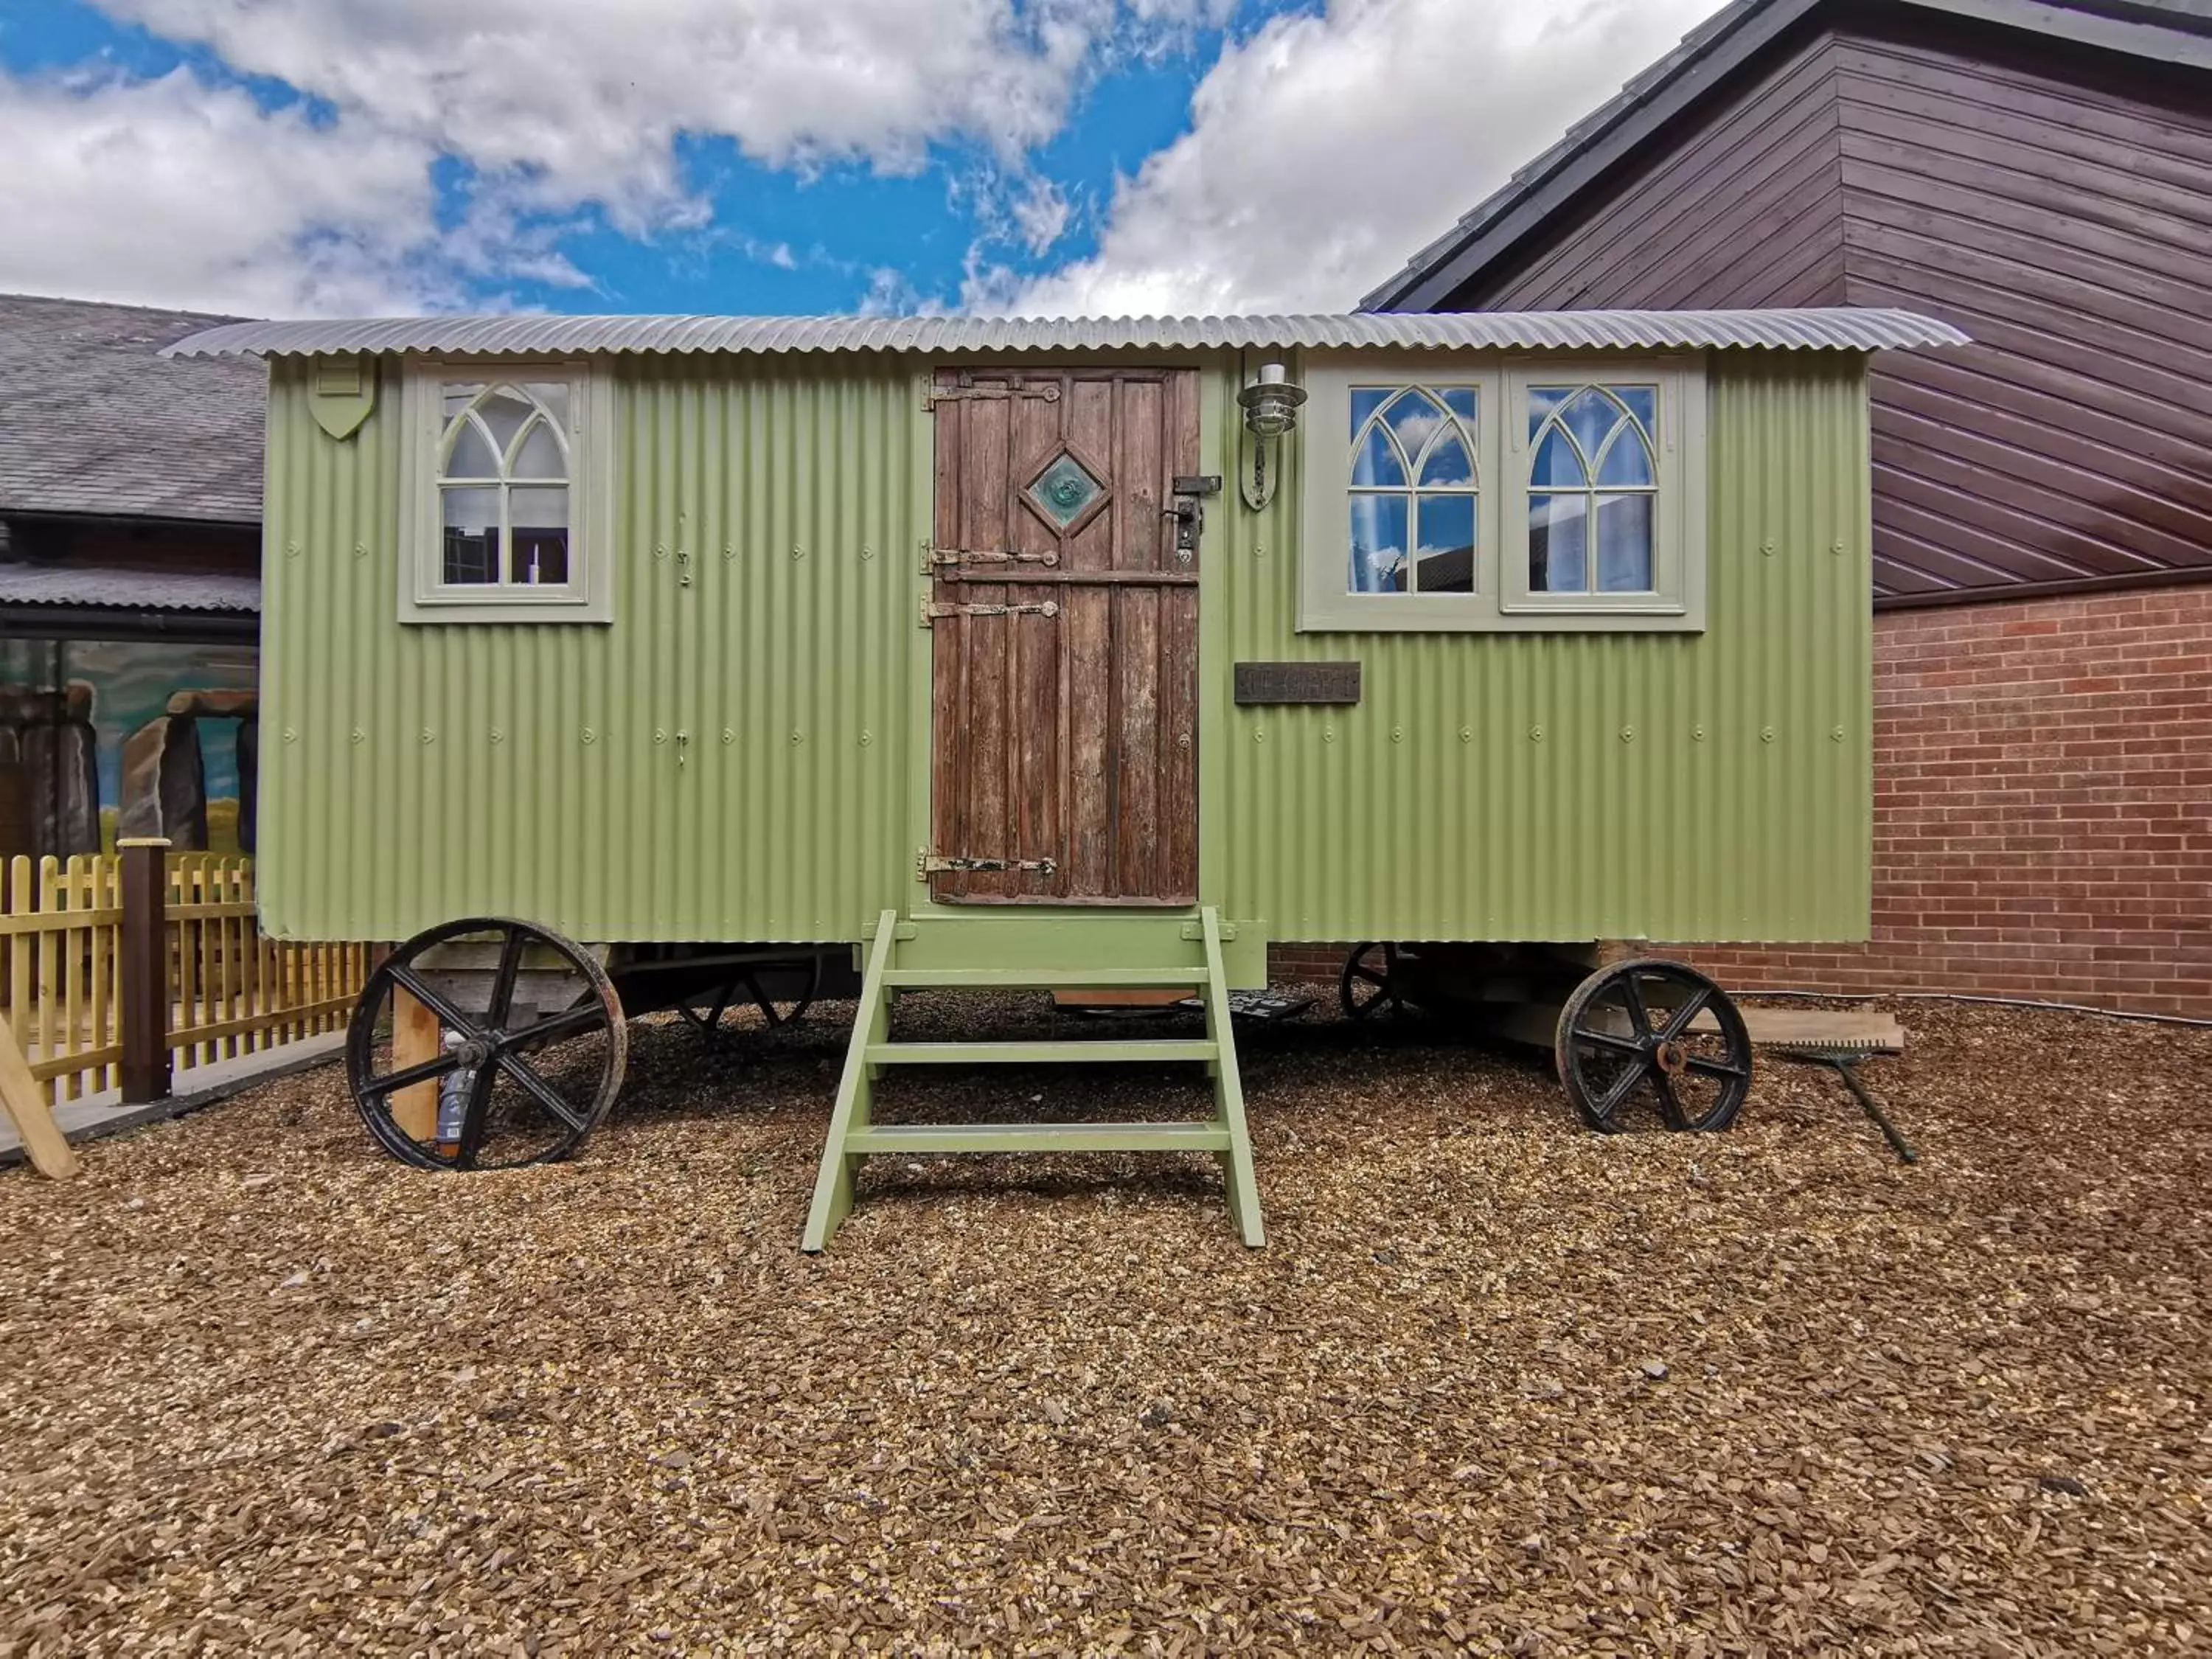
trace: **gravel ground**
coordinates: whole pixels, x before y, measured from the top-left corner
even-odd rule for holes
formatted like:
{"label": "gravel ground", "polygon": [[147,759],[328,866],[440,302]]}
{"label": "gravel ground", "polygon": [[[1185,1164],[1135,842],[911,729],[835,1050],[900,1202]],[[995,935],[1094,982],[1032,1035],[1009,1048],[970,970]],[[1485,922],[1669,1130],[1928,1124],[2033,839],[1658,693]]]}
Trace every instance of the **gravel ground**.
{"label": "gravel ground", "polygon": [[[1722,1136],[1589,1135],[1530,1060],[1318,1023],[1251,1034],[1243,1045],[1271,1248],[1241,1249],[1205,1161],[1002,1160],[872,1168],[855,1215],[823,1259],[795,1249],[842,1042],[833,1010],[708,1062],[684,1030],[645,1026],[617,1116],[572,1165],[467,1178],[409,1172],[372,1154],[334,1072],[286,1080],[194,1117],[90,1148],[76,1184],[0,1174],[0,1656],[229,1650],[391,1652],[1467,1650],[1522,1653],[2185,1653],[2212,1645],[2207,1224],[2212,1032],[1915,1004],[1911,1054],[1866,1067],[1926,1158],[1902,1169],[1831,1075],[1770,1063],[1738,1127]],[[1038,1072],[890,1085],[913,1114],[1112,1112],[1204,1097],[1182,1079]],[[1027,1030],[1057,1018],[1015,999],[974,1007],[957,1030]],[[954,1029],[944,1006],[916,1000],[901,1020]]]}

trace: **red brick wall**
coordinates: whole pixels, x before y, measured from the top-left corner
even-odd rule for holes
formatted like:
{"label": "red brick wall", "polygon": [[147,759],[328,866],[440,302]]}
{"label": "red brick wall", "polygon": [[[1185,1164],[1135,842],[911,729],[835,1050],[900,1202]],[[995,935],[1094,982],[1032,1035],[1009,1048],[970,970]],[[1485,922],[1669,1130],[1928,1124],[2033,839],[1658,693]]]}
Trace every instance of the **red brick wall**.
{"label": "red brick wall", "polygon": [[[2212,586],[1882,612],[1875,625],[1876,768],[1873,938],[1868,945],[1707,948],[1690,953],[1731,987],[1874,993],[1917,990],[2027,997],[2212,1018]],[[1284,978],[1312,978],[1340,952],[1279,945],[1271,963]]]}

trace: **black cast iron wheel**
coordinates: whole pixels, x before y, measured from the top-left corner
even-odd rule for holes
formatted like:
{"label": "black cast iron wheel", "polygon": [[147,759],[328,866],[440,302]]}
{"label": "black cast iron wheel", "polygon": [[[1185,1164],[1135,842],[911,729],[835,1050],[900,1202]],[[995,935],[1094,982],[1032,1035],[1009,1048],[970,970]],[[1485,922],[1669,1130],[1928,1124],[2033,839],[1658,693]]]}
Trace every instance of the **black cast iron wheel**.
{"label": "black cast iron wheel", "polygon": [[[352,1095],[373,1139],[392,1157],[424,1170],[498,1170],[557,1160],[572,1155],[605,1117],[619,1091],[626,1063],[628,1030],[618,996],[599,962],[573,941],[549,928],[508,918],[470,918],[429,928],[398,948],[370,975],[349,1028],[347,1058]],[[402,994],[437,1018],[441,1044],[434,1058],[396,1067],[392,1043]],[[443,1079],[464,1070],[470,1077],[458,1135],[442,1140],[418,1115]],[[431,1133],[413,1133],[394,1113],[398,1107]],[[447,961],[434,970],[425,964],[439,951]],[[423,1085],[429,1093],[409,1097],[400,1092]],[[456,969],[458,954],[476,965]]]}
{"label": "black cast iron wheel", "polygon": [[1733,1122],[1750,1087],[1752,1048],[1743,1018],[1730,998],[1707,977],[1680,963],[1647,957],[1601,969],[1581,982],[1562,1009],[1556,1033],[1555,1060],[1562,1085],[1587,1125],[1604,1133],[1628,1127],[1623,1113],[1640,1096],[1653,1099],[1668,1128],[1686,1131],[1719,1130]]}
{"label": "black cast iron wheel", "polygon": [[1379,1013],[1401,1018],[1407,1012],[1398,980],[1399,948],[1395,943],[1370,942],[1356,945],[1348,955],[1340,971],[1339,983],[1340,1001],[1346,1018],[1356,1021],[1365,1021]]}
{"label": "black cast iron wheel", "polygon": [[731,1007],[739,1005],[740,993],[759,1010],[764,1029],[773,1030],[799,1022],[808,1012],[819,992],[823,969],[823,959],[818,953],[808,958],[799,972],[805,987],[799,996],[778,999],[763,985],[762,970],[774,974],[781,964],[763,964],[761,970],[747,969],[710,997],[700,997],[678,1005],[677,1012],[710,1046],[716,1041],[723,1018]]}

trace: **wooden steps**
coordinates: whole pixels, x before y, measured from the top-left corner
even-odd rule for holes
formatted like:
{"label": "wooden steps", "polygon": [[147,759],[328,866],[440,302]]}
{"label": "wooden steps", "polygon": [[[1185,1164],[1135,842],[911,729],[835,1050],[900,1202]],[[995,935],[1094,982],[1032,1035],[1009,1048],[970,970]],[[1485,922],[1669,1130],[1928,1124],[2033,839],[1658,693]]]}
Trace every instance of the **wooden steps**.
{"label": "wooden steps", "polygon": [[[903,921],[890,910],[878,917],[803,1241],[808,1252],[824,1249],[854,1202],[854,1182],[861,1158],[873,1156],[1050,1152],[1194,1152],[1212,1154],[1222,1167],[1231,1219],[1243,1242],[1256,1248],[1265,1241],[1231,1027],[1222,946],[1227,931],[1210,906],[1192,917],[1122,918],[1095,926],[1054,917]],[[1213,1115],[1191,1121],[877,1125],[872,1121],[875,1080],[887,1067],[1042,1064],[1199,1064],[1212,1082]],[[921,990],[1178,990],[1198,992],[1206,1021],[1206,1038],[899,1042],[890,1036],[890,1006],[897,993]]]}

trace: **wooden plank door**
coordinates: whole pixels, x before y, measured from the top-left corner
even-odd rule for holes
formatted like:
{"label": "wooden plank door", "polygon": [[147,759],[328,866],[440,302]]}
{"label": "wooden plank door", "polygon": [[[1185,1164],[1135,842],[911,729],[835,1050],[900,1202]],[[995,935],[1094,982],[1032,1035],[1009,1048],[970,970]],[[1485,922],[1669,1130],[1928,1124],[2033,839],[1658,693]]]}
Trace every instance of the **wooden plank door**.
{"label": "wooden plank door", "polygon": [[936,379],[934,489],[933,854],[1052,865],[1051,868],[935,874],[933,897],[962,902],[1185,904],[1197,898],[1197,653],[1199,553],[1177,550],[1171,481],[1198,467],[1198,389],[1194,371],[1106,369],[942,371]]}

